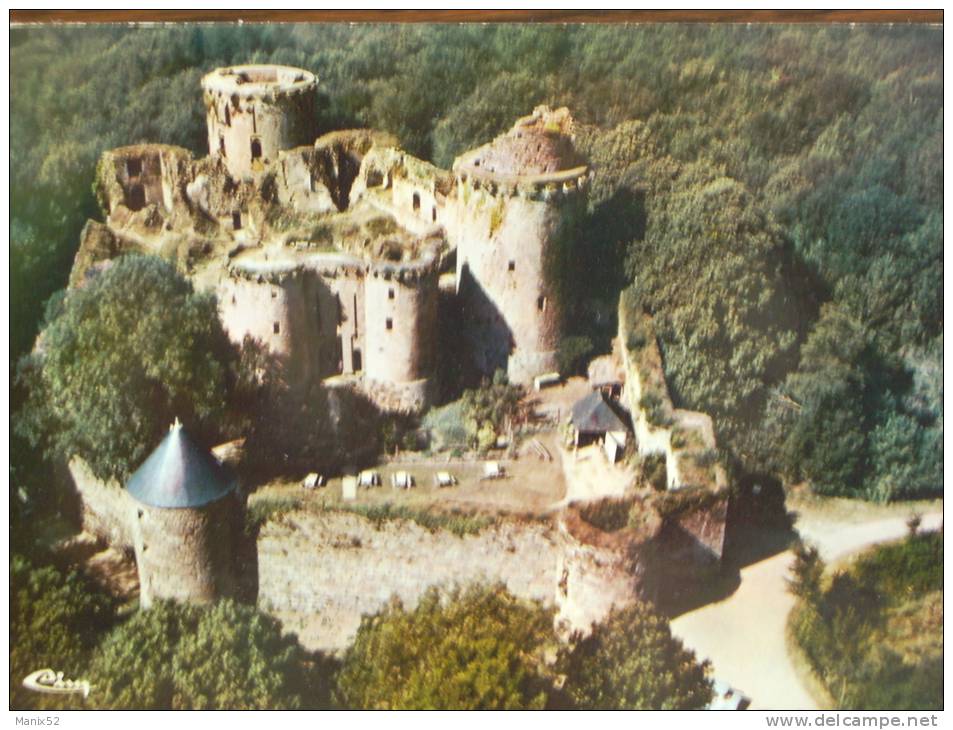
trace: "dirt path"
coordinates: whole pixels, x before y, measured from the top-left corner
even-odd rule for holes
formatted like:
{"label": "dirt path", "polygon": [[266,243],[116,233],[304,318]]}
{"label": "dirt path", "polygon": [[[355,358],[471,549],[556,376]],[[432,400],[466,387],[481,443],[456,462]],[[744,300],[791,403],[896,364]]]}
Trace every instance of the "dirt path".
{"label": "dirt path", "polygon": [[549,510],[554,511],[576,501],[584,501],[609,497],[622,497],[633,478],[632,472],[622,466],[609,463],[600,445],[596,444],[579,449],[575,454],[570,450],[560,449],[562,462],[566,483],[566,496],[551,506]]}
{"label": "dirt path", "polygon": [[[817,709],[815,702],[799,680],[788,655],[785,643],[785,624],[795,599],[787,592],[785,580],[794,556],[789,550],[741,569],[741,585],[729,598],[682,615],[672,622],[672,631],[700,656],[712,660],[715,676],[752,697],[752,709]],[[797,529],[805,539],[817,545],[824,559],[829,562],[878,543],[903,537],[907,533],[906,517],[900,516],[861,522],[834,520],[805,514],[798,519]],[[938,528],[942,522],[942,512],[938,510],[923,515],[922,529],[930,530]]]}

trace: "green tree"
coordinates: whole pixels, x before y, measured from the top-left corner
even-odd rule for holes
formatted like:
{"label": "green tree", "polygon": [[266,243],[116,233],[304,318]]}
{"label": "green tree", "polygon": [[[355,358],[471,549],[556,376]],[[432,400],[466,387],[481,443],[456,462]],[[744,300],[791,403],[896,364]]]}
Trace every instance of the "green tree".
{"label": "green tree", "polygon": [[564,658],[564,669],[566,676],[565,692],[573,706],[581,709],[660,710],[701,709],[712,700],[711,682],[707,677],[711,667],[707,661],[699,662],[692,651],[685,649],[680,641],[672,636],[668,622],[644,603],[637,602],[623,609],[613,609],[604,620],[596,624],[588,636],[575,638],[571,649]]}
{"label": "green tree", "polygon": [[790,593],[812,604],[816,604],[819,600],[821,595],[821,581],[825,568],[824,562],[821,558],[817,548],[799,541],[794,550],[795,560],[791,568],[792,576],[787,579],[788,589]]}
{"label": "green tree", "polygon": [[364,617],[354,642],[345,655],[337,686],[338,698],[343,706],[358,709],[541,709],[546,704],[551,684],[543,665],[543,652],[553,647],[552,613],[542,607],[516,599],[501,586],[473,586],[444,593],[433,587],[424,594],[416,608],[408,611],[396,600],[375,616]]}
{"label": "green tree", "polygon": [[90,697],[91,704],[100,709],[298,709],[317,700],[308,684],[309,669],[305,655],[293,635],[283,635],[278,621],[250,607],[227,600],[208,606],[197,606],[165,601],[137,613],[105,638],[96,652],[89,670],[96,690]]}
{"label": "green tree", "polygon": [[783,247],[777,226],[742,183],[719,175],[705,165],[684,168],[675,189],[659,197],[650,211],[645,239],[631,243],[628,262],[634,300],[654,316],[670,391],[677,403],[713,414],[719,433],[727,435],[737,451],[744,455],[744,441],[756,429],[771,385],[793,366],[797,340],[797,313],[792,294],[782,275]]}
{"label": "green tree", "polygon": [[784,421],[782,449],[790,478],[807,478],[818,493],[862,497],[881,501],[932,494],[941,490],[941,427],[930,407],[920,402],[928,386],[918,383],[904,362],[886,352],[878,335],[842,308],[827,304],[801,350],[801,362],[797,370],[786,378],[782,390],[795,411],[776,410],[775,417]]}
{"label": "green tree", "polygon": [[504,371],[496,371],[492,382],[484,382],[480,387],[465,391],[461,399],[466,429],[472,445],[484,451],[495,445],[497,437],[508,421],[518,413],[522,390],[519,386],[509,384]]}
{"label": "green tree", "polygon": [[566,377],[583,373],[584,369],[593,350],[593,344],[590,338],[583,336],[565,337],[560,341],[556,356],[558,369],[561,375]]}
{"label": "green tree", "polygon": [[83,679],[88,677],[87,659],[98,638],[108,629],[115,619],[115,604],[110,598],[95,588],[80,574],[75,572],[65,573],[52,566],[35,566],[24,557],[15,555],[10,561],[10,706],[21,709],[41,707],[75,707],[74,700],[40,695],[24,690],[20,683],[31,672],[46,668],[61,671],[70,679]]}
{"label": "green tree", "polygon": [[221,435],[235,375],[237,356],[222,328],[214,295],[194,292],[192,284],[177,273],[171,265],[154,257],[128,256],[117,261],[83,287],[69,293],[59,314],[43,332],[41,345],[22,369],[32,391],[27,405],[21,412],[20,428],[35,444],[47,438],[51,453],[65,457],[82,456],[99,477],[124,479],[140,464],[176,417],[187,423],[200,438],[210,440]]}

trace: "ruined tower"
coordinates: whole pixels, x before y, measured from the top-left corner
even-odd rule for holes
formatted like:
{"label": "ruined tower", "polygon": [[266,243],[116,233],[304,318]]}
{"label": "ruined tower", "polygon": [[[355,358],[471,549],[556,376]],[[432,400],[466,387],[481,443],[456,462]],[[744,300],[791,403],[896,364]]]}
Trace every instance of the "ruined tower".
{"label": "ruined tower", "polygon": [[502,367],[513,382],[528,383],[536,376],[556,369],[556,354],[563,331],[563,319],[567,296],[569,247],[573,245],[574,227],[584,209],[589,170],[584,160],[576,153],[572,140],[572,119],[567,110],[538,107],[532,115],[520,119],[508,133],[456,159],[453,169],[457,184],[446,222],[449,237],[457,248],[457,289],[472,355],[478,368],[489,374]]}
{"label": "ruined tower", "polygon": [[304,69],[274,65],[241,65],[216,69],[202,79],[207,118],[210,154],[222,158],[234,179],[251,179],[277,160],[279,151],[312,143],[316,136],[315,117],[317,77]]}
{"label": "ruined tower", "polygon": [[140,585],[140,606],[147,609],[156,599],[175,599],[180,601],[205,602],[232,594],[234,587],[234,549],[238,529],[236,521],[242,512],[235,494],[235,481],[210,453],[196,445],[177,421],[162,442],[129,480],[126,488],[133,498],[132,532]]}

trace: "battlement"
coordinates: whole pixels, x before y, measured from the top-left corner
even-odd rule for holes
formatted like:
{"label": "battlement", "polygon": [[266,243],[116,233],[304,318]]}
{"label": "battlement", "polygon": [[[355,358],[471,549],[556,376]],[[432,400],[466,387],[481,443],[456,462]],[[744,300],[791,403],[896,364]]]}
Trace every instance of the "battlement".
{"label": "battlement", "polygon": [[280,151],[312,143],[315,137],[315,122],[317,77],[304,69],[270,65],[247,65],[216,69],[202,78],[210,154],[222,158],[231,176],[237,180],[257,179],[277,159]]}
{"label": "battlement", "polygon": [[585,165],[554,173],[529,175],[510,175],[491,172],[472,167],[465,170],[456,170],[455,180],[459,187],[482,191],[494,197],[519,197],[534,200],[549,200],[564,195],[570,195],[588,188],[591,177],[591,170]]}
{"label": "battlement", "polygon": [[315,74],[302,69],[278,65],[254,65],[250,64],[219,68],[204,76],[201,83],[204,90],[209,93],[228,96],[236,95],[242,98],[266,98],[278,95],[291,95],[309,92],[316,88],[318,80]]}
{"label": "battlement", "polygon": [[230,276],[258,282],[279,283],[302,272],[313,272],[326,279],[371,277],[412,286],[424,279],[435,278],[439,270],[442,260],[438,252],[432,250],[411,261],[401,262],[370,260],[349,253],[309,250],[309,242],[297,242],[284,248],[254,249],[245,250],[231,259],[226,268]]}

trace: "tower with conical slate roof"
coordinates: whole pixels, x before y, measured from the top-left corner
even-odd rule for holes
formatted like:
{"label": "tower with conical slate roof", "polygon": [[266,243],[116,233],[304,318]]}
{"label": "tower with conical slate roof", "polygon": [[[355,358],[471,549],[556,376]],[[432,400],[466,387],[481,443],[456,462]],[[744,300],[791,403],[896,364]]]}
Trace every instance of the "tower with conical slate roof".
{"label": "tower with conical slate roof", "polygon": [[207,602],[233,593],[235,585],[234,568],[235,545],[238,535],[236,522],[241,512],[236,495],[236,480],[208,451],[197,446],[177,420],[165,438],[129,480],[127,488],[133,499],[132,533],[140,583],[140,606],[147,609],[155,600],[166,599],[194,602]]}

